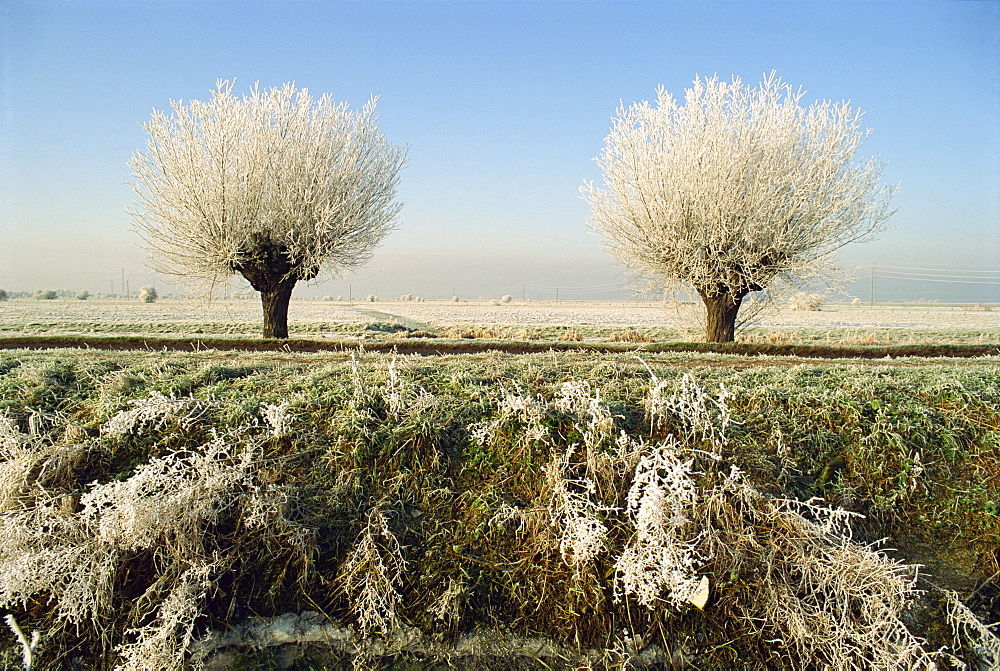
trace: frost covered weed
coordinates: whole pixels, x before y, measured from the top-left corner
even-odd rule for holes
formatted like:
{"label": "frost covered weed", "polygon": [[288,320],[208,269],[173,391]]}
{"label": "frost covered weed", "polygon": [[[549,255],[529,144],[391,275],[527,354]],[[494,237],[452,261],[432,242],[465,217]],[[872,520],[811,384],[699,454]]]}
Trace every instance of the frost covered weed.
{"label": "frost covered weed", "polygon": [[568,474],[572,467],[572,455],[575,450],[572,445],[561,458],[554,458],[547,469],[546,488],[550,493],[548,510],[550,523],[558,532],[560,553],[566,564],[579,571],[604,550],[608,535],[608,528],[598,519],[598,513],[614,509],[595,505],[596,485],[589,477],[574,478]]}
{"label": "frost covered weed", "polygon": [[966,646],[972,649],[979,658],[984,668],[991,669],[1000,669],[1000,638],[990,629],[997,627],[1000,622],[988,626],[983,624],[969,608],[965,605],[954,591],[948,590],[943,590],[947,603],[947,620],[953,632],[955,649],[961,649]]}
{"label": "frost covered weed", "polygon": [[[88,448],[79,444],[52,443],[36,434],[22,434],[11,420],[0,411],[0,513],[31,504],[37,495],[48,496],[41,484],[48,486],[71,479],[72,470]],[[56,497],[55,504],[65,506],[68,501],[66,496]]]}
{"label": "frost covered weed", "polygon": [[286,437],[291,434],[291,416],[288,411],[289,405],[288,401],[283,401],[279,404],[262,403],[260,407],[262,416],[266,423],[270,426],[273,437],[278,438]]}
{"label": "frost covered weed", "polygon": [[[724,466],[731,417],[725,388],[711,396],[687,373],[674,390],[654,377],[646,402],[647,416],[654,430],[673,431],[652,444],[623,435],[611,442],[615,420],[587,382],[573,381],[561,384],[549,409],[573,420],[585,445],[568,444],[558,453],[558,436],[549,434],[554,454],[547,471],[548,517],[563,561],[577,572],[611,549],[614,568],[613,594],[618,601],[633,599],[651,611],[705,605],[704,585],[727,575],[757,575],[751,590],[719,596],[715,607],[735,617],[751,630],[763,631],[793,653],[796,668],[817,661],[836,669],[876,669],[933,668],[935,658],[902,622],[905,609],[916,596],[916,567],[892,561],[875,548],[853,542],[850,520],[858,514],[827,506],[817,500],[771,499],[752,486],[739,468]],[[627,489],[623,509],[598,503],[598,481]],[[617,463],[600,477],[592,466],[595,459],[575,456],[583,450]],[[632,528],[623,547],[615,550],[611,530],[625,522]],[[635,464],[630,477],[614,479],[625,459]],[[504,400],[505,407],[539,408],[536,402]]]}
{"label": "frost covered weed", "polygon": [[178,399],[152,390],[148,398],[131,400],[132,409],[118,413],[101,428],[104,435],[115,436],[140,435],[146,431],[160,431],[173,419],[180,428],[184,429],[196,422],[207,406],[208,402],[189,398]]}
{"label": "frost covered weed", "polygon": [[[127,479],[93,483],[79,496],[46,485],[44,473],[77,446],[41,443],[41,439],[18,433],[10,421],[0,422],[3,458],[0,470],[5,504],[0,512],[0,606],[26,608],[40,598],[52,603],[57,620],[77,630],[100,627],[114,612],[122,571],[139,557],[147,557],[158,576],[134,602],[131,620],[145,624],[124,633],[135,641],[118,647],[123,669],[179,669],[198,618],[202,616],[206,589],[234,558],[225,555],[213,531],[224,519],[231,520],[245,512],[244,528],[262,542],[294,555],[312,556],[313,534],[285,518],[281,489],[261,482],[261,453],[252,440],[242,446],[231,441],[238,436],[218,436],[196,449],[172,451],[138,466]],[[105,425],[104,434],[118,435],[157,426],[166,414],[190,423],[198,420],[198,404],[155,396],[152,403],[142,402]]]}
{"label": "frost covered weed", "polygon": [[365,389],[365,383],[360,368],[360,362],[357,356],[352,351],[350,363],[350,376],[355,404],[361,403],[364,399]]}
{"label": "frost covered weed", "polygon": [[21,446],[23,437],[21,433],[18,429],[15,422],[8,417],[4,413],[0,413],[0,448],[5,449],[16,449]]}
{"label": "frost covered weed", "polygon": [[235,493],[252,490],[257,454],[249,450],[240,450],[217,436],[199,451],[190,453],[172,453],[137,468],[133,476],[122,482],[113,481],[93,488],[82,496],[80,519],[87,529],[95,532],[97,541],[103,546],[119,551],[149,549],[161,544],[190,556],[200,556],[203,552],[202,528],[214,524],[226,510],[241,500]]}
{"label": "frost covered weed", "polygon": [[461,611],[461,606],[466,594],[465,586],[463,581],[450,576],[448,580],[448,586],[432,604],[427,609],[435,621],[439,621],[452,626],[458,623]]}
{"label": "frost covered weed", "polygon": [[184,667],[188,651],[194,639],[195,622],[203,614],[203,603],[217,576],[224,567],[225,561],[208,562],[200,560],[182,573],[156,610],[155,618],[149,626],[126,631],[126,635],[136,638],[135,642],[118,646],[118,652],[125,662],[117,668],[123,671],[147,671],[151,669],[179,669]]}
{"label": "frost covered weed", "polygon": [[789,304],[790,309],[794,311],[817,311],[821,310],[825,300],[823,295],[815,293],[798,292],[791,296]]}
{"label": "frost covered weed", "polygon": [[[498,405],[500,418],[476,425],[472,432],[473,438],[485,446],[504,424],[512,419],[521,422],[519,445],[523,447],[536,443],[549,446],[553,455],[547,467],[543,491],[547,493],[546,514],[564,562],[578,573],[605,550],[609,529],[599,518],[605,513],[614,512],[617,508],[600,503],[599,480],[610,460],[601,448],[614,433],[614,418],[600,398],[599,392],[594,392],[586,381],[569,381],[562,384],[551,402],[510,392],[505,393]],[[545,423],[550,414],[570,421],[583,440],[583,445],[558,446],[553,433]],[[583,451],[582,461],[576,455]],[[522,525],[526,516],[521,513]]]}
{"label": "frost covered weed", "polygon": [[368,511],[363,529],[341,569],[340,578],[359,626],[363,631],[387,633],[397,628],[400,623],[398,612],[402,598],[398,590],[406,564],[399,541],[389,527],[384,508],[377,506]]}
{"label": "frost covered weed", "polygon": [[400,417],[407,406],[406,390],[398,369],[398,359],[393,359],[390,363],[388,369],[388,379],[381,392],[389,411],[390,416],[396,419]]}
{"label": "frost covered weed", "polygon": [[381,395],[387,407],[391,418],[397,420],[405,416],[418,416],[435,404],[435,396],[418,386],[404,380],[399,370],[398,359],[393,358],[388,367],[388,375],[386,383],[381,389]]}
{"label": "frost covered weed", "polygon": [[301,564],[300,578],[304,578],[312,567],[317,541],[317,531],[293,520],[290,515],[291,496],[289,487],[269,483],[265,485],[257,482],[255,489],[248,498],[243,510],[243,522],[247,530],[259,533],[263,538],[263,543],[275,552],[286,551]]}
{"label": "frost covered weed", "polygon": [[519,447],[524,447],[536,443],[548,444],[549,438],[549,429],[544,425],[549,404],[541,398],[527,396],[517,390],[506,390],[502,394],[497,404],[498,418],[477,423],[470,427],[470,434],[473,440],[482,446],[486,446],[501,435],[504,426],[513,422],[518,424]]}
{"label": "frost covered weed", "polygon": [[29,475],[39,458],[38,449],[25,435],[21,434],[14,422],[0,412],[0,457],[3,461],[0,465],[0,511],[4,511],[15,505],[22,492],[29,484]]}
{"label": "frost covered weed", "polygon": [[117,570],[137,552],[150,551],[162,561],[180,566],[207,556],[205,531],[229,508],[240,502],[253,478],[252,455],[236,453],[233,447],[218,438],[205,446],[203,452],[185,454],[173,453],[138,468],[130,479],[97,485],[80,497],[80,514],[67,514],[60,504],[62,497],[39,491],[35,506],[3,512],[0,522],[4,540],[0,562],[0,603],[8,606],[16,604],[23,606],[38,594],[47,594],[56,602],[56,613],[63,621],[78,626],[100,620],[111,606]]}
{"label": "frost covered weed", "polygon": [[32,631],[30,640],[24,633],[17,622],[16,618],[11,614],[6,614],[5,620],[14,635],[21,646],[22,658],[23,666],[26,671],[31,671],[34,665],[33,663],[34,653],[40,641],[41,635],[39,631]]}
{"label": "frost covered weed", "polygon": [[602,442],[610,437],[614,431],[614,419],[606,405],[602,403],[599,390],[591,390],[590,384],[585,381],[569,381],[562,384],[557,394],[553,404],[556,410],[576,417],[583,420],[583,424],[578,426],[581,430],[585,445],[589,451],[595,450]]}
{"label": "frost covered weed", "polygon": [[684,460],[685,454],[675,439],[671,436],[660,444],[650,447],[639,459],[628,495],[626,511],[635,529],[635,534],[615,563],[615,596],[619,598],[629,595],[636,597],[642,605],[652,608],[665,592],[667,599],[675,608],[688,602],[698,587],[699,580],[695,572],[703,558],[698,556],[696,542],[685,537],[698,501],[698,488],[694,480],[693,459]]}
{"label": "frost covered weed", "polygon": [[721,384],[717,396],[713,398],[696,381],[690,373],[685,373],[681,378],[679,388],[665,395],[674,386],[666,380],[659,380],[654,376],[645,404],[648,420],[653,431],[668,429],[673,419],[679,423],[683,440],[689,445],[702,441],[716,454],[728,446],[727,431],[731,418],[727,401],[731,396]]}
{"label": "frost covered weed", "polygon": [[909,631],[903,620],[906,608],[920,594],[916,588],[917,567],[894,561],[874,547],[852,542],[849,519],[858,515],[810,501],[771,499],[753,488],[739,471],[735,471],[711,494],[705,508],[704,523],[709,526],[712,546],[717,552],[716,575],[748,575],[754,597],[725,604],[730,613],[750,624],[757,623],[769,639],[791,651],[799,666],[814,662],[827,669],[932,669],[937,655],[926,650],[924,642]]}

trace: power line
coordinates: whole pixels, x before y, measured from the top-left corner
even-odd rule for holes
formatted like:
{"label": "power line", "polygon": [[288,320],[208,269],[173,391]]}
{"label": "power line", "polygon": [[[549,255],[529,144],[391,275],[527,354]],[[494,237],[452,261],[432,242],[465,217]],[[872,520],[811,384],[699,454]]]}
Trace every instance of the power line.
{"label": "power line", "polygon": [[[903,265],[888,263],[876,264],[879,267],[896,269],[917,270],[935,272],[953,272],[960,271],[976,273],[1000,273],[1000,266],[954,266],[943,268],[931,268]],[[977,270],[977,268],[988,268],[988,270]]]}
{"label": "power line", "polygon": [[988,279],[995,277],[1000,281],[1000,272],[996,273],[984,273],[976,275],[964,275],[940,274],[947,271],[942,271],[935,274],[923,272],[909,271],[900,268],[884,267],[878,267],[876,271],[920,277],[934,277],[981,280]]}
{"label": "power line", "polygon": [[603,284],[583,284],[574,286],[570,286],[563,284],[558,285],[538,284],[534,284],[525,281],[524,286],[530,289],[541,289],[551,291],[558,289],[561,291],[598,291],[610,289],[622,289],[626,286],[618,282],[611,282]]}
{"label": "power line", "polygon": [[1000,280],[994,281],[982,281],[954,279],[945,279],[935,278],[931,276],[917,276],[895,275],[884,273],[880,271],[876,273],[876,277],[884,279],[893,279],[914,281],[921,282],[933,282],[955,284],[976,284],[1000,286]]}

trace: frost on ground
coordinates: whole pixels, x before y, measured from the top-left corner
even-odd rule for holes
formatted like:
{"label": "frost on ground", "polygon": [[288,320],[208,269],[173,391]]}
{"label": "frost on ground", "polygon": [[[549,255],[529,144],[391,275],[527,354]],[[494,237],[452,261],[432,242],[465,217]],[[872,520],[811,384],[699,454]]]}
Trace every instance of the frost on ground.
{"label": "frost on ground", "polygon": [[[286,451],[291,439],[308,430],[308,408],[293,402],[208,401],[151,393],[128,404],[82,444],[47,438],[0,414],[0,602],[20,623],[43,607],[49,627],[33,645],[40,651],[81,631],[106,631],[103,654],[121,669],[172,669],[203,664],[221,648],[324,641],[373,657],[404,649],[450,655],[433,637],[447,631],[463,646],[463,618],[502,578],[523,589],[529,574],[514,574],[516,565],[537,563],[549,594],[568,587],[623,622],[634,616],[672,625],[704,615],[764,647],[779,649],[790,668],[877,669],[947,668],[956,659],[922,641],[908,625],[907,611],[920,597],[918,567],[891,560],[879,545],[859,544],[851,533],[858,516],[820,501],[767,494],[732,462],[732,394],[721,386],[712,393],[692,376],[652,380],[630,423],[605,398],[613,393],[585,379],[562,379],[546,394],[509,383],[503,390],[476,388],[477,414],[449,406],[448,437],[469,453],[440,456],[428,417],[447,402],[409,379],[407,360],[392,359],[371,378],[354,358],[344,372],[341,394],[318,412],[325,423],[339,405],[359,432],[357,447],[373,452],[369,463],[351,455],[337,466],[343,495],[324,484],[309,493],[326,506],[312,520],[340,517],[325,539],[297,514],[304,498],[276,468],[300,457]],[[400,459],[399,452],[378,452],[378,432],[404,433],[403,449],[428,451],[428,462],[451,478],[461,470],[445,463],[505,445],[513,459],[540,454],[528,499],[444,489],[437,493],[456,514],[483,509],[483,534],[497,533],[514,548],[514,557],[478,557],[450,540],[434,549],[445,558],[429,564],[430,540],[421,534],[419,506],[407,483],[420,482],[409,461],[375,492],[358,485],[373,461]],[[223,615],[242,607],[232,577],[241,568],[255,572],[258,566],[287,565],[304,599],[340,604],[339,622],[312,613],[263,618]],[[162,451],[120,474],[78,487],[71,466],[89,452],[104,460],[129,443],[159,432],[166,438]],[[952,594],[947,615],[956,650],[971,651],[986,664],[1000,661],[1000,639]],[[596,663],[652,654],[620,630],[611,631]],[[245,421],[224,429],[209,421],[223,413]],[[410,627],[416,611],[431,623],[425,632]],[[493,648],[517,655],[523,641]],[[451,572],[421,576],[426,567],[441,565]],[[794,438],[777,435],[783,455]],[[194,442],[180,448],[177,427]]]}
{"label": "frost on ground", "polygon": [[384,510],[376,506],[367,513],[365,524],[360,536],[341,568],[341,578],[361,630],[388,633],[400,626],[398,611],[401,599],[398,588],[403,577],[406,563],[398,540],[390,528]]}
{"label": "frost on ground", "polygon": [[173,419],[181,429],[195,422],[206,403],[194,399],[174,398],[153,390],[147,398],[129,401],[133,409],[119,413],[102,427],[103,432],[110,436],[138,435],[147,430],[161,430]]}
{"label": "frost on ground", "polygon": [[[671,430],[663,439],[649,441],[622,436],[612,441],[611,416],[585,382],[565,382],[550,408],[555,413],[571,414],[585,443],[553,454],[546,483],[550,498],[548,518],[564,562],[577,570],[608,550],[613,553],[615,598],[634,602],[649,609],[706,607],[705,585],[716,591],[709,608],[745,622],[746,627],[785,649],[794,668],[879,669],[931,669],[956,660],[944,651],[932,650],[904,624],[906,610],[921,593],[917,588],[918,568],[892,560],[876,547],[853,542],[850,521],[856,515],[818,502],[771,498],[754,487],[740,470],[725,463],[726,430],[730,422],[724,388],[713,398],[687,374],[677,387],[654,378],[646,403],[648,421],[655,430]],[[967,611],[956,607],[951,614],[952,625],[977,638],[976,648],[983,659],[993,659],[998,640]],[[501,405],[502,414],[512,407],[525,408],[528,421],[540,415],[537,399],[506,396]],[[718,591],[721,582],[736,576],[757,576],[749,592]],[[601,489],[627,493],[620,508],[597,501]],[[623,548],[610,547],[610,527],[623,527],[632,529]],[[616,463],[595,468],[593,455],[603,444],[609,448],[604,457]],[[501,426],[480,427],[479,441]],[[508,509],[504,517],[530,514]]]}
{"label": "frost on ground", "polygon": [[[288,312],[293,336],[297,325],[329,323],[362,325],[394,318],[441,327],[469,325],[532,326],[672,327],[683,328],[691,325],[691,318],[659,300],[602,300],[584,301],[512,300],[509,304],[491,300],[467,300],[389,301],[377,303],[377,314],[372,314],[372,304],[293,299]],[[141,332],[140,325],[175,325],[179,335],[189,335],[205,323],[224,324],[243,323],[251,329],[260,319],[260,304],[254,300],[216,300],[209,304],[196,300],[162,299],[152,304],[104,299],[87,300],[61,299],[56,301],[14,300],[6,302],[0,325],[0,332],[19,334],[37,331],[40,324],[47,324],[47,332],[76,332],[82,323],[103,329],[114,325],[116,333]],[[1000,309],[985,310],[974,307],[932,304],[875,305],[826,302],[819,311],[782,310],[753,320],[753,326],[767,332],[789,328],[870,330],[884,327],[929,330],[973,330],[996,333],[1000,328]],[[25,324],[33,324],[32,329],[25,330]]]}
{"label": "frost on ground", "polygon": [[[55,481],[40,477],[70,448],[18,433],[5,416],[0,423],[3,462],[0,466],[0,604],[7,608],[26,608],[40,598],[53,604],[56,627],[101,628],[112,613],[123,576],[139,557],[156,567],[157,578],[135,601],[128,619],[140,625],[125,631],[125,641],[117,646],[122,669],[177,669],[184,663],[193,637],[195,621],[203,615],[206,596],[236,558],[227,554],[214,530],[246,512],[245,533],[260,544],[307,557],[314,552],[310,533],[285,518],[283,509],[274,503],[276,488],[261,481],[259,450],[253,444],[218,436],[196,449],[174,451],[138,466],[129,478],[93,484],[76,500]],[[142,433],[152,421],[195,404],[154,395],[111,419],[104,427],[105,436]]]}

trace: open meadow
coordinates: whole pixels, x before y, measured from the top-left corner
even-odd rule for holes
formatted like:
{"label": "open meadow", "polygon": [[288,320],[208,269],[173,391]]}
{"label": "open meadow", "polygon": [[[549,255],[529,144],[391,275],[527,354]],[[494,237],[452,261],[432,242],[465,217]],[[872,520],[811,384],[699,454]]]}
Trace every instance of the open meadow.
{"label": "open meadow", "polygon": [[[498,337],[518,339],[558,339],[605,340],[630,329],[653,341],[701,341],[703,330],[691,321],[689,311],[681,312],[655,301],[510,301],[480,299],[465,301],[373,301],[292,300],[289,312],[290,336],[379,336],[400,327],[447,337]],[[817,311],[793,311],[786,308],[761,315],[737,335],[739,341],[802,344],[881,345],[916,344],[991,344],[1000,342],[1000,306],[916,304],[872,306],[830,302]],[[84,301],[67,298],[47,301],[24,298],[0,303],[0,335],[38,334],[231,335],[256,335],[260,333],[261,307],[257,298],[207,301],[162,299],[154,303],[94,298]]]}
{"label": "open meadow", "polygon": [[[0,637],[6,667],[17,668],[29,649],[36,668],[149,669],[208,668],[563,668],[832,669],[998,668],[1000,641],[987,626],[1000,620],[1000,370],[996,354],[959,358],[828,359],[649,350],[647,341],[695,341],[698,335],[657,304],[638,302],[381,301],[364,303],[293,300],[289,315],[291,337],[342,338],[358,345],[340,352],[11,349],[0,351],[0,597],[11,618]],[[257,333],[260,307],[255,300],[220,301],[207,307],[184,301],[132,302],[17,299],[0,304],[0,336],[120,335],[239,338]],[[748,342],[867,346],[919,344],[1000,346],[1000,313],[965,306],[827,306],[820,312],[789,312],[766,317],[741,336]],[[480,352],[423,356],[371,351],[364,346],[404,336],[450,340],[607,342],[628,331],[640,334],[617,351]]]}

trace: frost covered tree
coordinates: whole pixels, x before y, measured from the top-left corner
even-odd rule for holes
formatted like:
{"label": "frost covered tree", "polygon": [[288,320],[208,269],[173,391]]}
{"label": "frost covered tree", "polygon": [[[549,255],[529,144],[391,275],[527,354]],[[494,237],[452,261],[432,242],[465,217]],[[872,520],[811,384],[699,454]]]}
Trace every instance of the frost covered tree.
{"label": "frost covered tree", "polygon": [[159,295],[154,286],[143,286],[140,291],[139,297],[142,302],[147,303],[153,303],[158,299]]}
{"label": "frost covered tree", "polygon": [[804,108],[800,103],[805,92],[793,90],[772,72],[757,88],[745,87],[737,77],[729,83],[713,78],[696,78],[682,104],[660,86],[655,104],[642,102],[619,108],[598,163],[604,173],[604,188],[586,182],[581,190],[591,209],[591,226],[601,234],[613,255],[640,277],[670,289],[695,290],[706,308],[706,339],[711,342],[733,342],[738,311],[746,295],[784,282],[794,285],[835,275],[831,252],[851,242],[869,239],[884,227],[890,214],[889,201],[896,188],[880,184],[884,164],[875,158],[855,162],[855,155],[870,131],[860,128],[861,113],[845,103],[818,102]]}
{"label": "frost covered tree", "polygon": [[219,80],[208,101],[171,101],[172,114],[155,111],[143,128],[149,133],[145,149],[130,160],[138,201],[132,209],[135,229],[145,242],[155,269],[211,290],[240,273],[262,296],[265,337],[287,338],[287,310],[294,285],[327,272],[337,274],[363,265],[393,226],[401,205],[395,202],[398,174],[405,160],[406,148],[391,145],[378,129],[374,98],[357,112],[325,95],[317,99],[291,83],[262,92],[256,85],[242,98],[233,95],[233,83]]}

